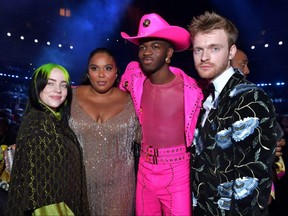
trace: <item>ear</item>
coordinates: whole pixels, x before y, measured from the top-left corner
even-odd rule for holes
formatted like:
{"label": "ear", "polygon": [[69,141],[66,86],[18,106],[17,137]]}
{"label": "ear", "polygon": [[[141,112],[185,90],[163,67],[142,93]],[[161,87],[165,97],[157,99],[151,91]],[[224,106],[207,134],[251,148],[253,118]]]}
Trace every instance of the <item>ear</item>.
{"label": "ear", "polygon": [[237,49],[236,45],[235,44],[231,46],[229,52],[229,60],[232,60],[234,57],[236,53]]}
{"label": "ear", "polygon": [[167,56],[166,57],[170,59],[172,58],[174,51],[175,50],[171,47],[169,48],[168,48],[167,52]]}

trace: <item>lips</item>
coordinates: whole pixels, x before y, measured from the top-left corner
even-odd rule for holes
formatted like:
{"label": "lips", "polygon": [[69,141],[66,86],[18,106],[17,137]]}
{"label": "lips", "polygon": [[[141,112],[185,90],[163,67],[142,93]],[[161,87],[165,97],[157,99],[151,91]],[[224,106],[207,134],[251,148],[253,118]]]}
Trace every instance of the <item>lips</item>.
{"label": "lips", "polygon": [[61,100],[62,96],[52,96],[50,97],[54,100]]}
{"label": "lips", "polygon": [[102,86],[106,85],[107,82],[105,81],[99,81],[96,83],[100,86]]}
{"label": "lips", "polygon": [[151,64],[152,62],[152,58],[143,58],[142,61],[143,64]]}
{"label": "lips", "polygon": [[212,68],[212,66],[207,64],[202,64],[201,63],[200,68],[204,70],[208,70],[208,69]]}

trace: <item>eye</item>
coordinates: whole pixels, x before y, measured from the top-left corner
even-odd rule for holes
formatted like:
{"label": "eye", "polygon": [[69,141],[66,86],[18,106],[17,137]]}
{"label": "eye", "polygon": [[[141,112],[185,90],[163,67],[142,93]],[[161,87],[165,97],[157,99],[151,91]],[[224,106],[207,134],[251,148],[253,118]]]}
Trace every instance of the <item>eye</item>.
{"label": "eye", "polygon": [[63,88],[67,89],[68,88],[68,84],[67,83],[63,83],[62,85],[61,83],[61,88]]}
{"label": "eye", "polygon": [[95,71],[96,71],[98,67],[96,66],[92,66],[91,65],[90,70]]}
{"label": "eye", "polygon": [[219,47],[212,47],[211,51],[212,49],[212,52],[216,52],[220,50]]}
{"label": "eye", "polygon": [[153,45],[152,48],[154,50],[156,50],[160,48],[160,46],[158,45]]}
{"label": "eye", "polygon": [[146,48],[142,45],[139,46],[139,51],[144,51],[145,49]]}
{"label": "eye", "polygon": [[193,48],[193,53],[196,54],[198,54],[202,52],[202,49],[196,48],[194,50]]}
{"label": "eye", "polygon": [[113,67],[112,66],[108,66],[107,65],[106,70],[109,71],[113,70]]}
{"label": "eye", "polygon": [[48,81],[46,85],[49,86],[54,86],[54,83],[49,81]]}

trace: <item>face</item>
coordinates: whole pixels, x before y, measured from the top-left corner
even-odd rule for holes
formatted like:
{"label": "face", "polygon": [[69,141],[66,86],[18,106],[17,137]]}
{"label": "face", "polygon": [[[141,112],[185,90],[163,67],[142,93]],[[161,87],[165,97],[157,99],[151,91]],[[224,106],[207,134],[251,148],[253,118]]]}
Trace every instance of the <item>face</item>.
{"label": "face", "polygon": [[200,77],[208,80],[208,81],[212,80],[222,74],[226,69],[230,67],[230,60],[234,57],[236,50],[236,46],[233,44],[229,50],[228,38],[224,30],[218,30],[214,30],[208,33],[200,33],[196,34],[192,40],[193,48],[193,55],[195,67]]}
{"label": "face", "polygon": [[105,93],[112,89],[112,88],[117,77],[117,69],[116,64],[113,58],[107,54],[105,53],[97,53],[90,59],[89,64],[88,72],[91,84],[94,90],[99,93]]}
{"label": "face", "polygon": [[66,99],[68,90],[67,89],[68,84],[65,80],[65,77],[63,73],[60,69],[56,68],[54,68],[51,72],[50,76],[45,87],[40,93],[40,100],[49,107],[54,110],[56,110],[65,100]]}
{"label": "face", "polygon": [[166,57],[171,58],[173,53],[173,50],[171,46],[167,41],[161,40],[148,40],[146,41],[142,41],[139,46],[138,56],[139,58],[140,63],[142,67],[143,72],[148,76],[160,70],[166,64],[165,61]]}
{"label": "face", "polygon": [[241,71],[245,77],[250,73],[250,71],[248,67],[248,58],[246,54],[240,50],[237,50],[237,51],[234,57],[231,61],[231,64],[233,68],[237,68],[241,70]]}

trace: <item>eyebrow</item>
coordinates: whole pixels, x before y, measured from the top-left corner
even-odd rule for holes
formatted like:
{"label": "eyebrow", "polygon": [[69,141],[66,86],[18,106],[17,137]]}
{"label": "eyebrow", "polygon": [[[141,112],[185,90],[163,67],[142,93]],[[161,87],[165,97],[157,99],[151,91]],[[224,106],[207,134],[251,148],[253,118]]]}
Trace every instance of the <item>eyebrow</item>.
{"label": "eyebrow", "polygon": [[[58,81],[52,78],[48,78],[48,81],[52,81],[56,82]],[[69,83],[67,81],[63,80],[62,79],[61,83]]]}
{"label": "eyebrow", "polygon": [[218,47],[223,47],[223,45],[222,44],[218,44],[214,43],[213,44],[209,44],[209,45],[204,47],[200,46],[202,47],[198,46],[192,48],[195,49],[197,48],[198,49],[204,49],[205,47],[209,48],[217,46]]}

